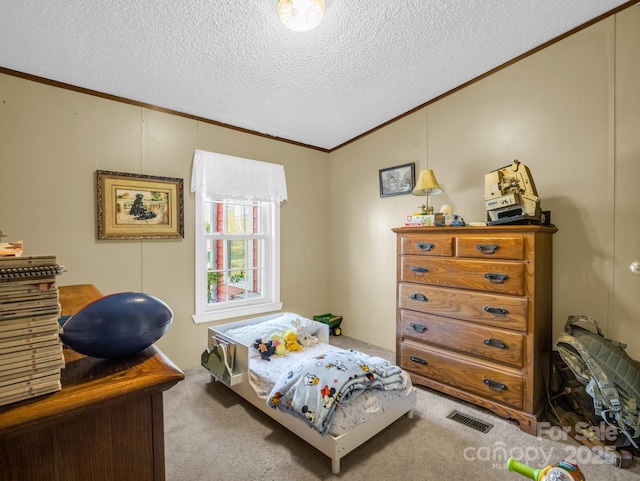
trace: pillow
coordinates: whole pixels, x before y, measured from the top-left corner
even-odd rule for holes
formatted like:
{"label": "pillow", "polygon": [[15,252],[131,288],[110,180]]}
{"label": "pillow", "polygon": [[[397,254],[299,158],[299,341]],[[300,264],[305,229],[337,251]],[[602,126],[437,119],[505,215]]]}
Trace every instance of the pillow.
{"label": "pillow", "polygon": [[311,334],[315,333],[319,327],[316,323],[308,319],[293,313],[284,313],[277,317],[257,324],[253,324],[230,329],[224,332],[224,334],[241,343],[247,345],[251,345],[256,339],[261,338],[268,341],[274,333],[279,333],[283,334],[288,330],[293,329],[292,321],[298,318],[303,325],[309,325],[309,330]]}

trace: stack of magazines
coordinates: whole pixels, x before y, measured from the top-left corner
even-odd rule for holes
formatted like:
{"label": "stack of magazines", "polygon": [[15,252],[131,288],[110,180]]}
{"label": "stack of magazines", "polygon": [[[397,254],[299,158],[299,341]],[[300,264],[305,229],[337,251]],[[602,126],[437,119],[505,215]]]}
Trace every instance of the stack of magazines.
{"label": "stack of magazines", "polygon": [[57,276],[65,271],[65,267],[58,264],[55,255],[17,257],[13,256],[0,257],[0,406],[60,390],[60,371],[64,366],[64,359],[61,342],[59,337],[60,327],[59,321],[60,309],[58,289],[55,281]]}

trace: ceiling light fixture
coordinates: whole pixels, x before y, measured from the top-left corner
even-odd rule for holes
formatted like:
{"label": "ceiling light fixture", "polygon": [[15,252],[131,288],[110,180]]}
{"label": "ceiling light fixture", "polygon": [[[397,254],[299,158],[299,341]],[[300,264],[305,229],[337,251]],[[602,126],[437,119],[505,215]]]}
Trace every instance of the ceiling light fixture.
{"label": "ceiling light fixture", "polygon": [[297,32],[304,32],[309,31],[316,27],[322,20],[324,13],[324,0],[279,0],[278,7],[278,15],[285,26],[290,29]]}

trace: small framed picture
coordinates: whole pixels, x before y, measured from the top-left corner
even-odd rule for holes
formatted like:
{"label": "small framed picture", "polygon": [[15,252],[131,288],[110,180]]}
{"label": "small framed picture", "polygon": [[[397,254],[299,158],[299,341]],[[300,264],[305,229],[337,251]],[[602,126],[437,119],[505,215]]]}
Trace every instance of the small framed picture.
{"label": "small framed picture", "polygon": [[380,197],[384,197],[398,195],[410,194],[414,188],[415,182],[415,163],[410,163],[379,170],[379,179]]}
{"label": "small framed picture", "polygon": [[184,220],[183,179],[98,170],[96,174],[97,182],[97,225],[98,239],[171,239],[184,238]]}

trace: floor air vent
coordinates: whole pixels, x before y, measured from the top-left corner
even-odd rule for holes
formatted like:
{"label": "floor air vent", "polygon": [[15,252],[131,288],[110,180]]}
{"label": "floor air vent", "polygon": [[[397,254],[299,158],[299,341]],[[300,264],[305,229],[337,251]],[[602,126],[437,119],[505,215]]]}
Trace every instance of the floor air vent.
{"label": "floor air vent", "polygon": [[492,429],[493,425],[485,422],[473,417],[455,410],[446,417],[449,419],[472,428],[483,433],[487,433]]}

